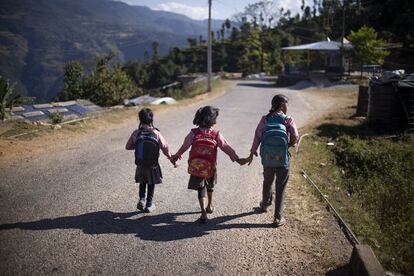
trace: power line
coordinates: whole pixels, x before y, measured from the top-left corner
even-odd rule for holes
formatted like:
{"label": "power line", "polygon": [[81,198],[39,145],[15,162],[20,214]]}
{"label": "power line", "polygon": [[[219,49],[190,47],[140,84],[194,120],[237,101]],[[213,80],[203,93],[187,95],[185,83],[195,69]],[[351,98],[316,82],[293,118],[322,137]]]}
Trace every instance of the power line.
{"label": "power line", "polygon": [[217,2],[225,6],[234,10],[236,14],[242,12],[235,7],[236,6],[231,6],[224,2],[220,0],[214,0]]}

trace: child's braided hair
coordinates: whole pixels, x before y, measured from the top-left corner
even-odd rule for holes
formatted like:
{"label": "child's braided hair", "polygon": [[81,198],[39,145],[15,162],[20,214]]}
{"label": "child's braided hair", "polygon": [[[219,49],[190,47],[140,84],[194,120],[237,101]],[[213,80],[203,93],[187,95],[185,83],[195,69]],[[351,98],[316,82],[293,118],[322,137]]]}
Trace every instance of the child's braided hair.
{"label": "child's braided hair", "polygon": [[285,95],[281,94],[278,94],[273,97],[271,105],[271,110],[270,108],[268,115],[267,113],[266,118],[270,117],[273,113],[279,111],[281,108],[283,104],[288,103],[288,99]]}
{"label": "child's braided hair", "polygon": [[141,128],[143,124],[151,125],[153,128],[153,111],[149,108],[144,108],[139,111],[138,115],[140,123],[139,124],[139,128]]}

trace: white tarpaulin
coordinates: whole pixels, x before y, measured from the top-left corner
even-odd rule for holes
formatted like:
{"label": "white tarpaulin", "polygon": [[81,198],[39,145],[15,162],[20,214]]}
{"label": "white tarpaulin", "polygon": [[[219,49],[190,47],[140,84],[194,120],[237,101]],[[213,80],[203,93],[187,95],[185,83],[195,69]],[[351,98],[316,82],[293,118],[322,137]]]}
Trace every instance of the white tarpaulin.
{"label": "white tarpaulin", "polygon": [[[341,47],[341,43],[340,42],[332,41],[321,41],[317,42],[306,44],[299,45],[295,46],[283,47],[282,50],[320,50],[335,51],[339,51]],[[352,48],[352,44],[350,43],[344,43],[344,47],[347,48]]]}

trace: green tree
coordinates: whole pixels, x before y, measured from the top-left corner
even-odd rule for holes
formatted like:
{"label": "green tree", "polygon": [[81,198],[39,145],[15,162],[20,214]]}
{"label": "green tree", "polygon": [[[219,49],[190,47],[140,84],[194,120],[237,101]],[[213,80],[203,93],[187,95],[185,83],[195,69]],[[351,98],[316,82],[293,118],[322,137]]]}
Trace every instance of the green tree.
{"label": "green tree", "polygon": [[193,47],[197,45],[197,39],[195,38],[187,38],[187,42],[188,42],[190,47]]}
{"label": "green tree", "polygon": [[4,121],[6,117],[6,107],[10,107],[10,103],[12,100],[12,96],[15,85],[15,83],[11,84],[10,84],[9,80],[5,80],[5,78],[1,76],[0,77],[0,118],[3,122]]}
{"label": "green tree", "polygon": [[69,61],[64,68],[64,84],[63,91],[60,93],[59,98],[61,100],[69,100],[78,99],[84,97],[83,92],[82,82],[83,74],[83,67],[79,61]]}
{"label": "green tree", "polygon": [[148,76],[147,65],[143,63],[139,62],[128,62],[123,68],[123,69],[127,74],[135,83],[138,87],[142,88],[145,87],[148,81]]}
{"label": "green tree", "polygon": [[353,49],[349,51],[355,62],[361,63],[361,77],[362,75],[362,65],[367,64],[377,64],[382,65],[384,62],[384,58],[390,53],[384,49],[384,40],[380,39],[377,34],[375,30],[371,27],[363,26],[356,32],[352,31],[350,35],[349,34],[348,39],[353,45]]}
{"label": "green tree", "polygon": [[91,74],[84,78],[83,87],[85,96],[93,102],[100,105],[109,106],[119,104],[125,99],[140,95],[142,95],[142,91],[134,83],[122,69],[119,65],[112,62],[112,60],[115,56],[111,53],[109,55],[97,57],[95,67]]}
{"label": "green tree", "polygon": [[6,109],[8,108],[11,110],[15,105],[28,104],[33,102],[34,101],[34,97],[23,97],[19,95],[13,97],[13,94],[16,83],[11,84],[9,80],[7,80],[2,76],[0,74],[0,118],[3,122],[6,118],[7,114]]}

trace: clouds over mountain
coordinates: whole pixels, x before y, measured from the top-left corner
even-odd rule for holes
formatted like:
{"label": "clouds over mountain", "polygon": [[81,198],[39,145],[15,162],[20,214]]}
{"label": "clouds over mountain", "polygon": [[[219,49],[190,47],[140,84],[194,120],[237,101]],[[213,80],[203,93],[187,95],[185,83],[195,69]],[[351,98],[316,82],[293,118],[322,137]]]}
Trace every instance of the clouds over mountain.
{"label": "clouds over mountain", "polygon": [[206,19],[208,16],[208,7],[206,6],[192,6],[179,3],[175,2],[170,2],[166,3],[159,4],[153,9],[155,10],[159,10],[178,13],[183,14],[191,18],[200,20],[202,19]]}

